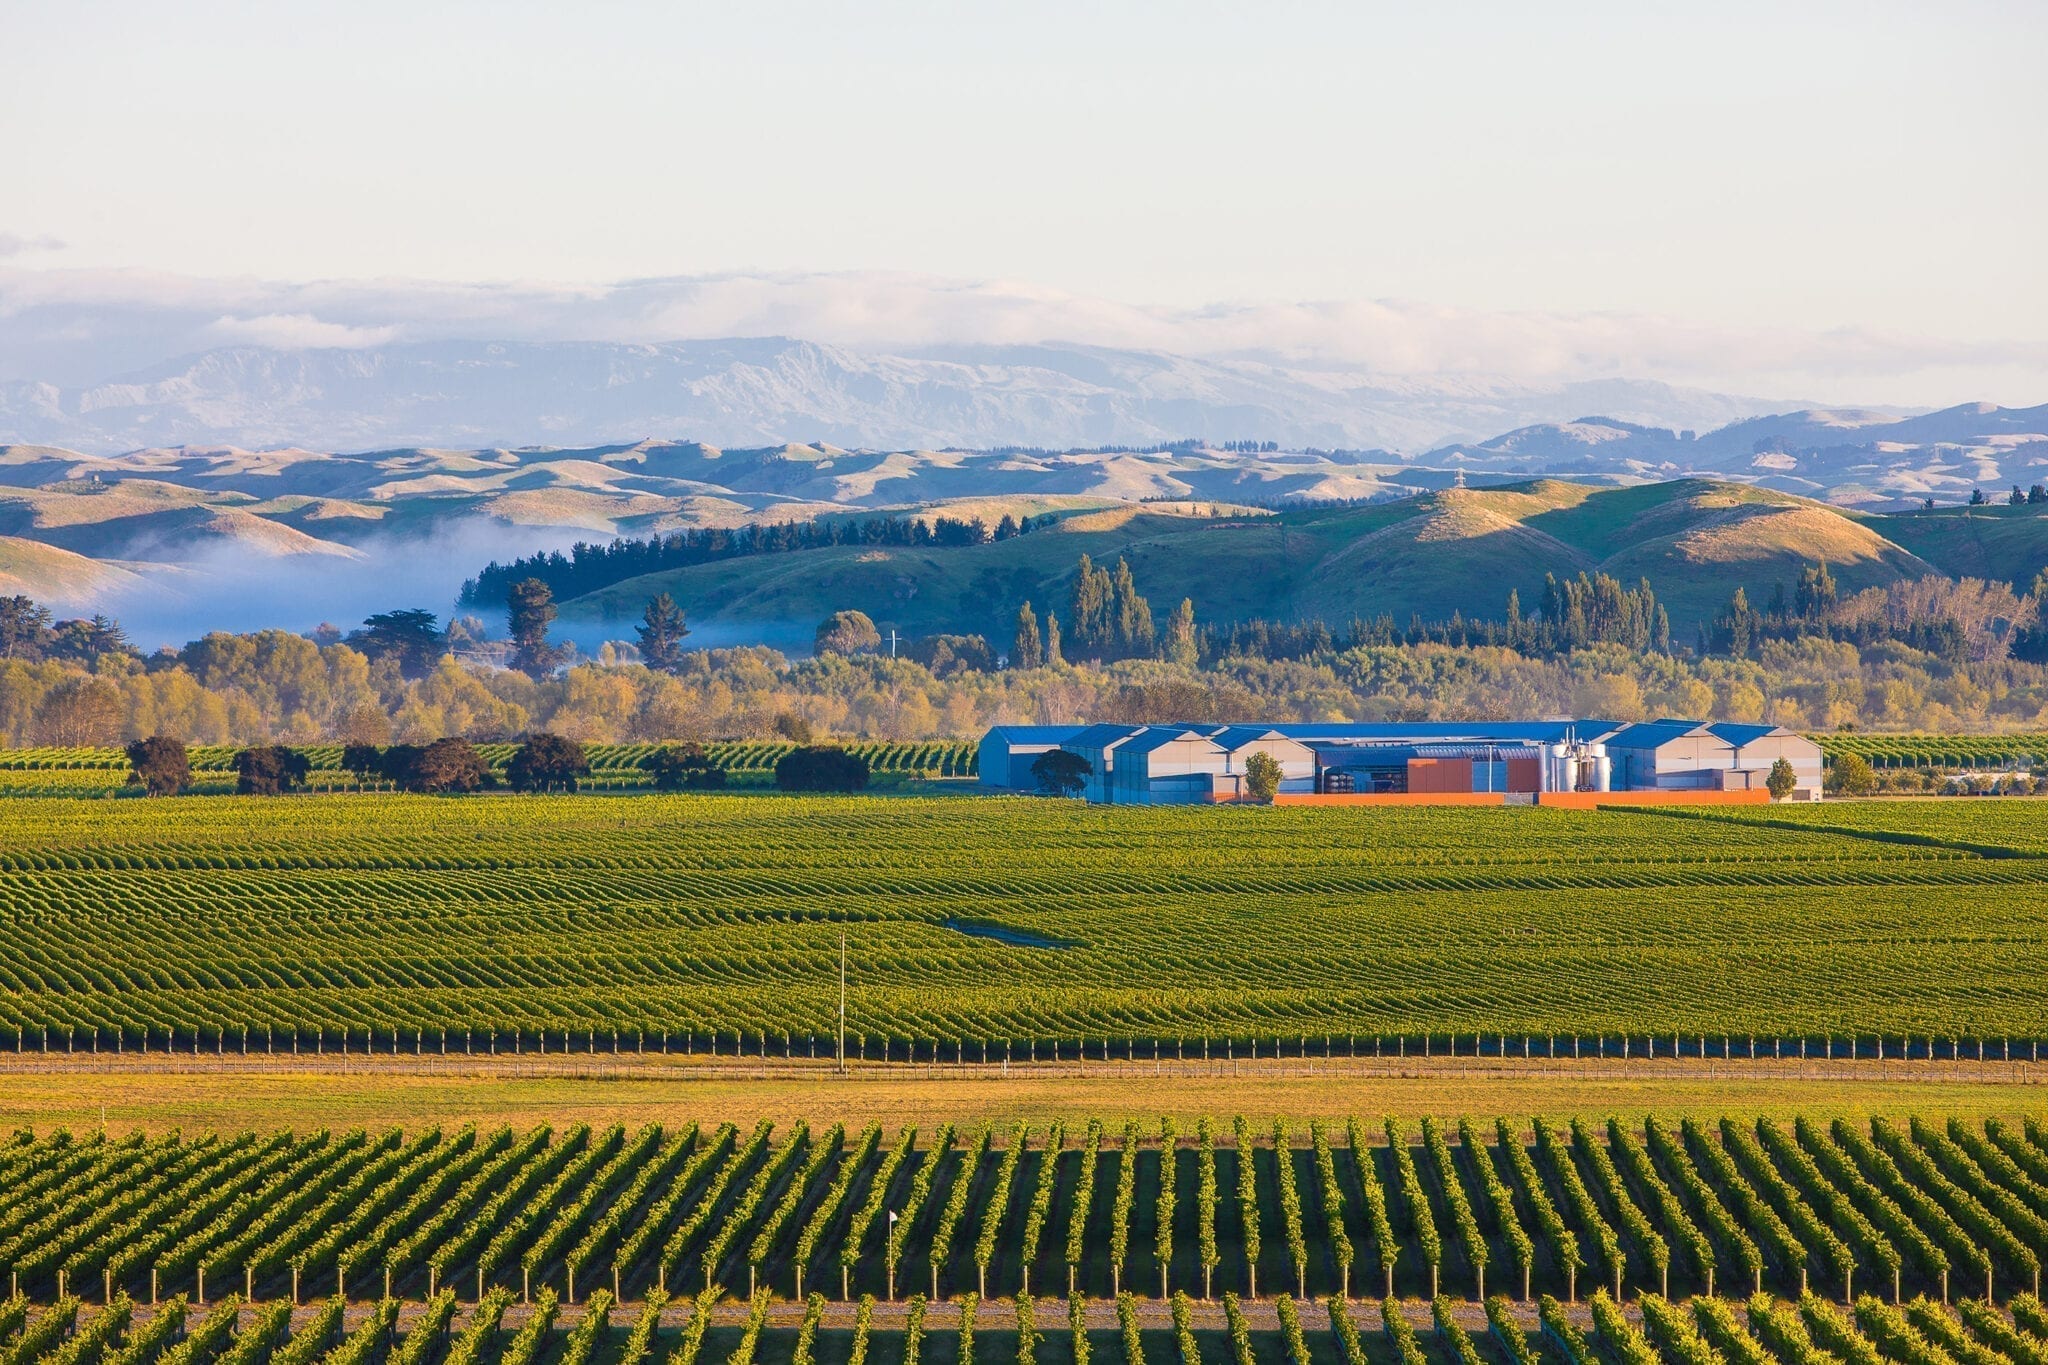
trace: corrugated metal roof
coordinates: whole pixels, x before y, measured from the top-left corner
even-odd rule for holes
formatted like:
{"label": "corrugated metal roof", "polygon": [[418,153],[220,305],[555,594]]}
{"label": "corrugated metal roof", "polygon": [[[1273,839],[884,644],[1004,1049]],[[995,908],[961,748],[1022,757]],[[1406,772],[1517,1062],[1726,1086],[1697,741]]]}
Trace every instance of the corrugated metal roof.
{"label": "corrugated metal roof", "polygon": [[1595,719],[1551,721],[1487,721],[1346,723],[1335,724],[1285,723],[1269,727],[1298,740],[1340,740],[1357,739],[1419,742],[1431,740],[1524,740],[1542,743],[1556,743],[1574,739],[1584,742],[1594,741],[1622,727],[1617,722]]}
{"label": "corrugated metal roof", "polygon": [[1060,744],[1080,734],[1084,727],[1073,725],[1054,726],[1046,725],[1000,725],[991,728],[984,737],[984,741],[995,739],[1014,744]]}
{"label": "corrugated metal roof", "polygon": [[1138,731],[1140,727],[1116,724],[1100,723],[1083,728],[1061,743],[1073,747],[1098,749],[1111,747],[1127,740]]}
{"label": "corrugated metal roof", "polygon": [[1707,729],[1716,736],[1738,747],[1743,746],[1763,737],[1791,733],[1777,726],[1765,724],[1722,722],[1708,725]]}
{"label": "corrugated metal roof", "polygon": [[1226,752],[1234,752],[1248,744],[1277,738],[1292,743],[1301,743],[1274,726],[1246,725],[1235,725],[1205,731],[1212,740]]}
{"label": "corrugated metal roof", "polygon": [[1186,742],[1196,744],[1218,753],[1224,752],[1214,741],[1190,728],[1171,726],[1147,727],[1119,747],[1119,753],[1147,753],[1174,743]]}
{"label": "corrugated metal roof", "polygon": [[1654,749],[1677,739],[1698,734],[1711,734],[1710,728],[1698,722],[1679,720],[1660,720],[1629,725],[1607,739],[1608,746],[1617,748]]}

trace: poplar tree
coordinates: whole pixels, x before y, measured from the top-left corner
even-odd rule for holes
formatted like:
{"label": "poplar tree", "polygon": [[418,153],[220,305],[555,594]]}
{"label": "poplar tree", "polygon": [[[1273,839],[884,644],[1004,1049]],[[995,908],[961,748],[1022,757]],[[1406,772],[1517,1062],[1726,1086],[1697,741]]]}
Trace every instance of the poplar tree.
{"label": "poplar tree", "polygon": [[1167,661],[1192,669],[1198,662],[1199,656],[1192,600],[1185,598],[1168,620],[1162,653]]}
{"label": "poplar tree", "polygon": [[1035,669],[1041,667],[1045,661],[1039,626],[1031,604],[1027,601],[1020,608],[1016,618],[1015,635],[1010,656],[1010,667],[1017,669]]}

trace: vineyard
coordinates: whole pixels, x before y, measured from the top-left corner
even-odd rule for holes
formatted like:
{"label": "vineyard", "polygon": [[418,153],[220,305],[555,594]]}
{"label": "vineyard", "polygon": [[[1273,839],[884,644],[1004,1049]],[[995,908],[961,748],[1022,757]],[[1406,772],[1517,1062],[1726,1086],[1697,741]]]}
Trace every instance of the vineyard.
{"label": "vineyard", "polygon": [[1836,733],[1811,736],[1820,747],[1827,764],[1848,753],[1861,756],[1878,769],[1924,769],[1939,771],[2031,769],[2048,773],[2048,734],[1970,735],[1898,735],[1851,733]]}
{"label": "vineyard", "polygon": [[[141,791],[130,781],[130,762],[121,749],[30,748],[0,751],[0,795],[82,797]],[[967,778],[975,776],[978,749],[972,741],[860,741],[844,746],[879,774],[931,778]],[[592,772],[586,783],[602,791],[651,790],[650,777],[639,765],[649,754],[664,746],[651,743],[585,745]],[[732,741],[705,745],[708,758],[733,780],[764,780],[771,776],[777,761],[797,747],[791,741]],[[389,785],[373,778],[367,784],[343,768],[341,744],[292,746],[310,761],[309,789],[324,792],[386,789]],[[235,746],[195,746],[188,751],[197,792],[233,790]],[[509,743],[479,743],[478,752],[501,779],[518,745]]]}
{"label": "vineyard", "polygon": [[[917,1334],[949,1320],[971,1332],[980,1304],[1000,1304],[1019,1335],[1058,1310],[1084,1335],[1136,1333],[1139,1358],[1247,1360],[1254,1311],[1269,1345],[1304,1365],[1360,1361],[1362,1346],[1421,1349],[1406,1303],[1434,1302],[1432,1342],[1447,1361],[1525,1363],[1542,1356],[1590,1364],[1582,1303],[1606,1360],[2033,1365],[2048,1342],[2038,1278],[2048,1247],[2048,1134],[2034,1121],[1645,1121],[1361,1123],[1257,1126],[1238,1120],[1046,1129],[1007,1123],[925,1133],[824,1125],[241,1133],[162,1137],[15,1133],[0,1151],[0,1256],[12,1293],[0,1305],[0,1348],[12,1365],[49,1361],[328,1360],[349,1349],[343,1313],[388,1334],[403,1300],[415,1305],[404,1360],[586,1359],[616,1306],[636,1303],[622,1361],[645,1356],[670,1301],[694,1303],[674,1350],[700,1345],[721,1297],[748,1303],[741,1340],[769,1334],[775,1358],[803,1361],[831,1303],[853,1305],[856,1335],[887,1314],[908,1360]],[[1470,1340],[1459,1304],[1485,1300],[1487,1329]],[[776,1301],[807,1309],[767,1332]],[[1089,1310],[1115,1301],[1119,1333]]]}
{"label": "vineyard", "polygon": [[1752,808],[1707,816],[1679,811],[1094,807],[1042,800],[741,796],[527,797],[469,801],[383,795],[332,799],[0,802],[0,1052],[712,1051],[806,1057],[830,1050],[845,941],[849,1054],[858,1060],[1441,1054],[2037,1058],[2048,1001],[2048,810],[2033,802]]}

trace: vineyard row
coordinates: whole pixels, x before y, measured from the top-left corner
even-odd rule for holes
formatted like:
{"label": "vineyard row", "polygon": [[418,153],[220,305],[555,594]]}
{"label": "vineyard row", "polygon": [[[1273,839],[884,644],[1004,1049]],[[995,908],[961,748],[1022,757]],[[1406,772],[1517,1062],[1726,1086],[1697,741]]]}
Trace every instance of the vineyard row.
{"label": "vineyard row", "polygon": [[1481,1123],[1253,1125],[1243,1121],[1037,1129],[1022,1124],[893,1134],[828,1125],[532,1129],[125,1136],[20,1133],[0,1148],[0,1262],[13,1302],[221,1297],[489,1298],[493,1292],[629,1299],[688,1293],[959,1298],[1034,1294],[1321,1298],[1554,1296],[1571,1303],[1600,1288],[1616,1298],[1819,1294],[1853,1304],[1859,1288],[1894,1306],[1914,1295],[2004,1301],[2039,1293],[2040,1261],[2048,1252],[2048,1135],[2034,1121],[1711,1122]]}

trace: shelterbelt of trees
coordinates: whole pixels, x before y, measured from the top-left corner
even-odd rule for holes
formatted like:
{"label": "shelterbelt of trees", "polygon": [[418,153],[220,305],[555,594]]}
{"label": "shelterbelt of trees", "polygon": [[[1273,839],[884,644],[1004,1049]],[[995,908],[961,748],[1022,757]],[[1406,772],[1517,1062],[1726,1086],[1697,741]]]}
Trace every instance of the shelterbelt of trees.
{"label": "shelterbelt of trees", "polygon": [[[597,743],[770,737],[798,723],[820,737],[908,740],[976,736],[991,724],[1228,719],[1445,719],[1580,714],[1624,719],[1676,715],[1761,720],[1809,731],[1847,729],[1955,733],[2048,729],[2048,666],[2010,650],[1982,649],[1951,630],[1851,639],[1793,629],[1767,612],[1735,617],[1724,637],[1692,646],[1603,637],[1562,644],[1525,625],[1513,638],[1464,623],[1243,624],[1204,630],[1196,657],[1093,660],[1043,649],[1034,667],[1001,666],[1020,654],[973,635],[911,640],[891,659],[866,618],[849,610],[825,623],[817,657],[798,660],[766,647],[684,650],[678,610],[655,668],[629,643],[574,662],[537,650],[500,642],[477,640],[473,621],[451,632],[427,613],[392,613],[355,632],[217,634],[145,656],[105,617],[0,635],[0,741],[12,746],[108,746],[159,733],[197,744],[430,741],[448,735],[501,740],[540,730]],[[411,631],[389,629],[392,618],[410,618]]]}

